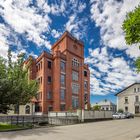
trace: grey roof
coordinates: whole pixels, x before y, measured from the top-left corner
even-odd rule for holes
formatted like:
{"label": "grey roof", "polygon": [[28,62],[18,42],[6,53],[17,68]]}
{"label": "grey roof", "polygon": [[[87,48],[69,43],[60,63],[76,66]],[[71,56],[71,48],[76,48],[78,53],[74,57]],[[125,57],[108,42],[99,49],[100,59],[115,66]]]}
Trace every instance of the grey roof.
{"label": "grey roof", "polygon": [[140,84],[140,83],[134,83],[132,84],[120,91],[116,94],[114,95],[116,96],[126,90],[134,85],[139,84]]}

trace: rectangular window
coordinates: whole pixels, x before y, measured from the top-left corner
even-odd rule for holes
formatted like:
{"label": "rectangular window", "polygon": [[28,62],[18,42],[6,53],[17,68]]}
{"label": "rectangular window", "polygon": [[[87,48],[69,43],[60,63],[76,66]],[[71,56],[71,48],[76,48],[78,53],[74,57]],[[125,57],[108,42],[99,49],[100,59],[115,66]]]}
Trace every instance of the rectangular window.
{"label": "rectangular window", "polygon": [[77,94],[79,93],[79,84],[75,83],[72,83],[72,93]]}
{"label": "rectangular window", "polygon": [[65,89],[61,89],[61,100],[65,100]]}
{"label": "rectangular window", "polygon": [[38,65],[38,70],[40,70],[40,62]]}
{"label": "rectangular window", "polygon": [[140,92],[140,88],[138,88],[138,92]]}
{"label": "rectangular window", "polygon": [[125,112],[128,112],[128,107],[126,105],[125,110]]}
{"label": "rectangular window", "polygon": [[49,85],[52,81],[51,76],[48,76],[48,83]]}
{"label": "rectangular window", "polygon": [[52,66],[52,62],[50,61],[48,61],[48,67],[50,70]]}
{"label": "rectangular window", "polygon": [[139,96],[135,96],[135,101],[138,102],[139,102]]}
{"label": "rectangular window", "polygon": [[72,71],[72,80],[74,81],[78,81],[78,74],[79,76],[78,72],[74,71]]}
{"label": "rectangular window", "polygon": [[65,83],[65,75],[63,74],[61,74],[61,80],[60,78],[61,82],[61,86],[62,84],[64,87]]}
{"label": "rectangular window", "polygon": [[84,81],[84,89],[87,89],[88,87],[88,81]]}
{"label": "rectangular window", "polygon": [[60,109],[61,111],[65,111],[65,104],[60,104]]}
{"label": "rectangular window", "polygon": [[49,104],[48,111],[53,111],[53,107],[50,105]]}
{"label": "rectangular window", "polygon": [[84,101],[86,105],[88,101],[88,94],[86,92],[84,95]]}
{"label": "rectangular window", "polygon": [[137,91],[136,87],[135,89],[134,87],[134,93],[138,92]]}
{"label": "rectangular window", "polygon": [[79,63],[78,59],[74,58],[72,60],[72,66],[75,67],[79,67]]}
{"label": "rectangular window", "polygon": [[61,61],[60,65],[61,71],[65,71],[65,62],[63,61]]}
{"label": "rectangular window", "polygon": [[14,114],[19,114],[19,105],[15,105],[14,108]]}
{"label": "rectangular window", "polygon": [[52,99],[52,94],[50,90],[47,94],[47,98],[49,99]]}
{"label": "rectangular window", "polygon": [[128,97],[125,97],[125,104],[128,104]]}
{"label": "rectangular window", "polygon": [[38,84],[42,84],[42,77],[40,77],[37,79],[38,83]]}
{"label": "rectangular window", "polygon": [[87,72],[88,71],[84,70],[84,76],[87,77]]}
{"label": "rectangular window", "polygon": [[79,105],[78,97],[72,96],[72,107],[75,109],[77,109]]}
{"label": "rectangular window", "polygon": [[35,103],[35,112],[40,112],[42,109],[40,105],[38,104],[40,103]]}

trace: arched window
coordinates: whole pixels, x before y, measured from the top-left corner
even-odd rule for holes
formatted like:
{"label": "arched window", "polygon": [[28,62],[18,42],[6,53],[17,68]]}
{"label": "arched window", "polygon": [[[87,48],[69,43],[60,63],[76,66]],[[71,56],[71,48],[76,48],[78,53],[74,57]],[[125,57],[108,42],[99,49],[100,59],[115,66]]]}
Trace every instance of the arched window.
{"label": "arched window", "polygon": [[25,113],[28,114],[30,114],[30,106],[28,105],[26,105],[25,109]]}

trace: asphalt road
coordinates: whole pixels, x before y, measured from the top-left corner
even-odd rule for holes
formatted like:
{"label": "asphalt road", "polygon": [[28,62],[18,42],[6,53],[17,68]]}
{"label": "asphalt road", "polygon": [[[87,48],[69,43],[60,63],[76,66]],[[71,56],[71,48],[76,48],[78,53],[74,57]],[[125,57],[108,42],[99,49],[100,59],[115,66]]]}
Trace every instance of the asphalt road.
{"label": "asphalt road", "polygon": [[[0,133],[0,140],[134,140],[137,138],[136,137],[140,136],[140,118],[137,118],[133,119],[116,120],[108,121],[96,122],[80,124],[75,125],[63,126],[47,128],[43,128],[37,129],[28,130],[13,132],[4,132]],[[140,140],[138,137],[137,140]]]}

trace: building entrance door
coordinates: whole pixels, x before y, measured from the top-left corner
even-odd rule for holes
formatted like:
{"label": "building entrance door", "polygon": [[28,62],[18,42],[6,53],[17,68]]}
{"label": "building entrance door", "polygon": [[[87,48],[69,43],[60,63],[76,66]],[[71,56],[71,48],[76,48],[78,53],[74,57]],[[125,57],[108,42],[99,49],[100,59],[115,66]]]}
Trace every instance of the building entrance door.
{"label": "building entrance door", "polygon": [[135,106],[135,114],[139,113],[140,111],[139,110],[139,106]]}

